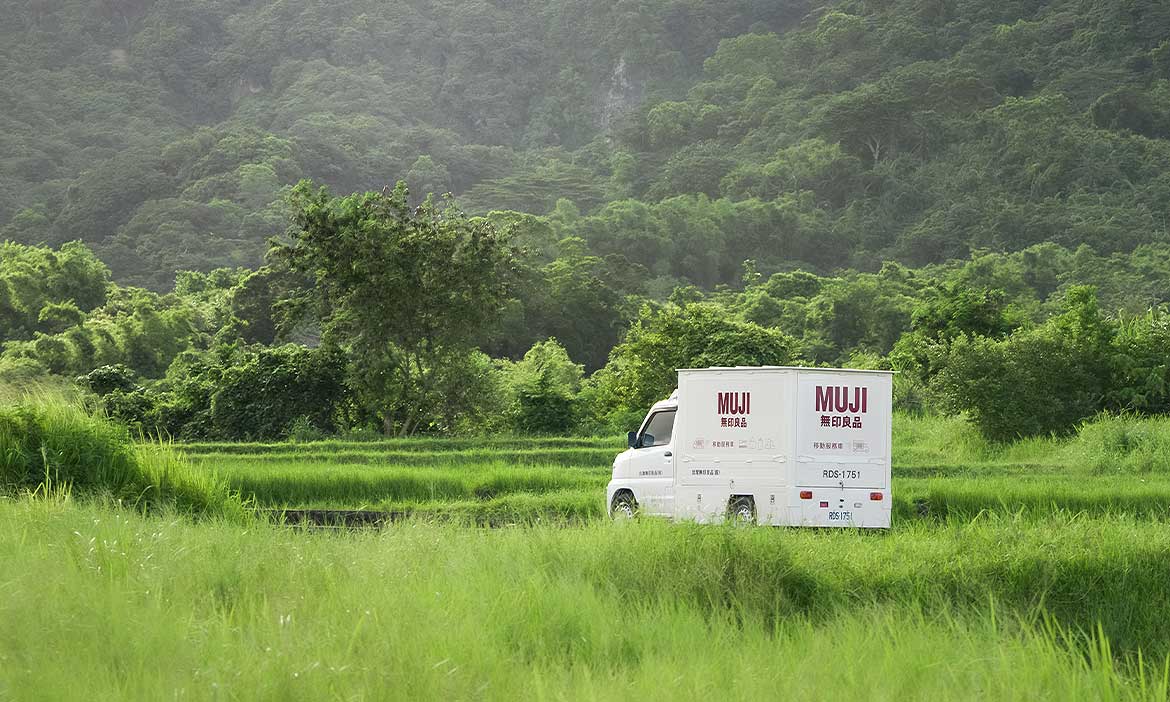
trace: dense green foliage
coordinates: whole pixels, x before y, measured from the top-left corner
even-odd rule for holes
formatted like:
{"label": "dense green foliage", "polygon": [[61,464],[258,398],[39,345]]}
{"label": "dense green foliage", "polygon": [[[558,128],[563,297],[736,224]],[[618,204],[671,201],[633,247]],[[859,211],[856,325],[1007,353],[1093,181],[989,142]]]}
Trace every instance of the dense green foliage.
{"label": "dense green foliage", "polygon": [[241,4],[210,0],[194,2],[34,3],[13,0],[0,5],[6,20],[0,30],[0,95],[4,104],[0,134],[0,227],[17,242],[58,244],[78,237],[96,247],[120,280],[165,289],[175,270],[259,264],[265,238],[282,229],[281,189],[309,177],[342,192],[373,190],[404,177],[417,193],[454,191],[477,211],[498,208],[544,213],[564,196],[589,209],[616,195],[606,181],[614,157],[603,139],[631,109],[656,96],[682,93],[722,38],[756,28],[783,31],[808,11],[801,2],[786,7],[756,0],[591,2],[553,5],[531,0],[505,5],[444,0],[386,4],[369,0],[336,4],[308,2]]}
{"label": "dense green foliage", "polygon": [[254,436],[264,437],[279,436],[290,429],[299,418],[306,426],[321,432],[335,431],[338,423],[336,412],[346,396],[343,381],[344,366],[328,348],[309,349],[290,344],[279,347],[262,349],[242,363],[225,369],[211,400],[211,416],[216,436],[242,439]]}
{"label": "dense green foliage", "polygon": [[691,367],[750,365],[788,365],[794,357],[792,340],[779,331],[736,319],[720,306],[703,303],[694,303],[680,307],[671,305],[662,310],[644,309],[620,345],[613,350],[610,363],[593,376],[587,396],[597,417],[609,419],[612,426],[635,425],[641,420],[640,414],[654,402],[668,396],[677,384],[676,369]]}
{"label": "dense green foliage", "polygon": [[506,300],[516,263],[506,236],[487,220],[470,220],[452,204],[442,210],[429,199],[417,208],[410,207],[404,183],[392,192],[332,199],[324,189],[313,194],[304,183],[294,191],[295,215],[289,244],[273,244],[272,257],[290,269],[312,279],[305,292],[285,303],[294,322],[307,317],[321,326],[326,346],[339,346],[351,358],[352,391],[388,433],[410,434],[425,422],[427,406],[437,403],[436,395],[450,405],[467,375],[464,368],[484,328],[495,320]]}
{"label": "dense green foliage", "polygon": [[65,402],[47,401],[9,406],[0,410],[0,496],[20,492],[57,497],[106,497],[139,509],[173,507],[188,513],[238,518],[244,517],[243,505],[220,479],[206,471],[193,471],[185,460],[165,446],[132,443],[126,429],[104,418],[91,416]]}
{"label": "dense green foliage", "polygon": [[[598,346],[571,345],[522,327],[526,301],[509,295],[539,290],[512,225],[465,217],[458,211],[404,208],[404,192],[337,199],[304,190],[306,212],[324,222],[301,230],[314,244],[280,243],[273,264],[257,273],[227,270],[182,274],[173,292],[163,295],[113,284],[104,268],[79,244],[56,250],[8,244],[0,279],[12,281],[14,315],[12,324],[0,360],[0,381],[21,387],[53,374],[76,377],[106,412],[144,431],[189,439],[272,439],[370,431],[398,434],[508,431],[532,434],[620,431],[636,423],[649,404],[672,391],[676,367],[805,363],[895,368],[897,405],[916,411],[965,413],[994,440],[1072,430],[1079,421],[1100,412],[1164,413],[1170,406],[1170,363],[1166,361],[1170,247],[1146,245],[1131,253],[1106,256],[1044,244],[1011,254],[982,253],[965,260],[913,270],[891,262],[876,273],[845,271],[830,277],[797,270],[764,277],[749,260],[739,285],[706,292],[694,287],[678,287],[664,300],[632,296],[603,308],[631,325],[596,371],[576,361]],[[510,340],[517,360],[489,357],[484,350],[502,354],[501,335]],[[345,236],[373,237],[358,244]]]}
{"label": "dense green foliage", "polygon": [[[181,437],[271,439],[339,433],[609,432],[623,428],[670,388],[672,367],[711,364],[803,363],[897,368],[897,402],[908,409],[966,413],[989,438],[1061,432],[1100,410],[1160,413],[1170,407],[1163,304],[1170,302],[1170,42],[1170,10],[1155,0],[1091,3],[1074,0],[838,0],[820,6],[801,0],[631,0],[618,3],[491,3],[416,0],[390,8],[364,0],[342,3],[115,2],[92,6],[67,1],[0,5],[0,98],[0,269],[0,382],[25,387],[47,376],[80,378],[106,412],[143,430]],[[522,358],[549,343],[558,368],[583,367],[572,379]]]}

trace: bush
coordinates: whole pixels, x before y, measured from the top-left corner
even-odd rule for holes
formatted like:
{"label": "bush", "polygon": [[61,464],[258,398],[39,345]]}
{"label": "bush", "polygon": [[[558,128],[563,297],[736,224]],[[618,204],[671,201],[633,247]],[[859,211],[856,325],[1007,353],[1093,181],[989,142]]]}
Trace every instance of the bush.
{"label": "bush", "polygon": [[608,365],[593,375],[582,394],[592,407],[593,422],[597,427],[620,428],[617,424],[636,414],[639,420],[652,403],[668,396],[678,383],[676,369],[713,366],[730,366],[787,365],[795,359],[794,341],[780,331],[737,320],[720,306],[707,303],[694,303],[681,307],[671,305],[659,310],[644,308],[623,342],[612,351]]}
{"label": "bush", "polygon": [[91,371],[86,375],[77,379],[95,393],[102,396],[107,395],[115,391],[130,392],[139,387],[133,370],[122,364],[114,364],[101,366]]}
{"label": "bush", "polygon": [[226,369],[212,403],[212,419],[217,437],[232,440],[267,440],[285,438],[295,421],[301,420],[324,432],[334,431],[337,407],[344,397],[344,359],[323,348],[311,349],[292,344],[279,347],[262,349],[241,364]]}
{"label": "bush", "polygon": [[502,391],[506,396],[508,426],[515,432],[542,434],[566,434],[577,427],[576,399],[584,372],[582,366],[573,362],[566,350],[554,337],[534,344],[519,362],[499,361]]}
{"label": "bush", "polygon": [[1083,420],[1100,411],[1110,388],[1113,328],[1099,313],[1094,292],[1088,288],[1074,288],[1069,291],[1065,311],[1037,329],[1018,331],[1001,341],[982,337],[959,336],[948,346],[940,347],[940,357],[930,365],[939,369],[931,385],[951,412],[966,412],[985,437],[1001,442],[1022,437],[1069,433]]}
{"label": "bush", "polygon": [[563,434],[569,432],[575,424],[573,398],[567,393],[553,384],[550,374],[547,370],[540,374],[536,382],[519,390],[518,395],[518,406],[514,427],[521,432],[535,434]]}

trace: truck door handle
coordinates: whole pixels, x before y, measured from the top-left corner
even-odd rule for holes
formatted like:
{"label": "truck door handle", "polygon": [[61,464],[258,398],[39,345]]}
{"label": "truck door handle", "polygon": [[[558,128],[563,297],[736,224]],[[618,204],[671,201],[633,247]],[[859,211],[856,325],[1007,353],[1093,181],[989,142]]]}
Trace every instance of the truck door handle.
{"label": "truck door handle", "polygon": [[667,451],[664,453],[664,457],[670,457],[672,456],[672,452],[671,451]]}

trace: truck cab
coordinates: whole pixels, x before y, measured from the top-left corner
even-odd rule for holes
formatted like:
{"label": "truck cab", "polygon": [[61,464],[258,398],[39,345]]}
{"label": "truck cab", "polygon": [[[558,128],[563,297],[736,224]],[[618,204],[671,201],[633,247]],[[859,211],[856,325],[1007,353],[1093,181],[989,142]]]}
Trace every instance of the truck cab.
{"label": "truck cab", "polygon": [[[617,504],[618,516],[633,516],[634,510],[648,515],[672,516],[674,512],[673,498],[674,484],[674,461],[673,432],[678,408],[677,389],[669,398],[653,405],[637,431],[629,432],[627,437],[628,449],[616,457],[607,496],[610,515],[614,517],[615,497],[619,498]],[[638,486],[636,492],[630,485]]]}

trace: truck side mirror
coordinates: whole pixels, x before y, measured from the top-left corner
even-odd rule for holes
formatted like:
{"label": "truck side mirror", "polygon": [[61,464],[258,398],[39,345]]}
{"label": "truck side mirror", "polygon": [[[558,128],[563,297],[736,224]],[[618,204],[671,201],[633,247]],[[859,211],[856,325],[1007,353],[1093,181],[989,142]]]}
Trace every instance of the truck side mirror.
{"label": "truck side mirror", "polygon": [[629,431],[627,435],[628,448],[638,448],[638,441],[637,432],[633,431]]}

